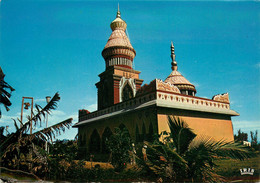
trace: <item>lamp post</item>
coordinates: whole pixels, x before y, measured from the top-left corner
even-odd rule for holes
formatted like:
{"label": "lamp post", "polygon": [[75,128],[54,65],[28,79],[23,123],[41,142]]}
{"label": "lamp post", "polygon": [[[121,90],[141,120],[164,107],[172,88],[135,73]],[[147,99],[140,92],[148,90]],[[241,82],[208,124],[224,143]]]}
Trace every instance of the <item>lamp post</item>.
{"label": "lamp post", "polygon": [[[48,142],[46,139],[45,147],[45,151],[48,152]],[[46,99],[47,105],[50,101],[51,97],[50,96],[46,96]],[[47,112],[46,121],[46,129],[48,126],[48,114]]]}

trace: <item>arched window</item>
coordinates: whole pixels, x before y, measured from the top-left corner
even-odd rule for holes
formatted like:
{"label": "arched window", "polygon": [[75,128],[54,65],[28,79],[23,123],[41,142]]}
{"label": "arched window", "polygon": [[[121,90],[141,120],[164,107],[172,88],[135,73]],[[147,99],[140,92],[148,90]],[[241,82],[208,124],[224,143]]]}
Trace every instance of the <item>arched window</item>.
{"label": "arched window", "polygon": [[90,139],[89,150],[91,153],[99,153],[100,151],[100,137],[96,129],[92,132]]}
{"label": "arched window", "polygon": [[127,83],[123,89],[122,94],[122,101],[125,101],[129,99],[133,98],[133,91],[130,85]]}
{"label": "arched window", "polygon": [[109,153],[109,150],[106,144],[106,141],[109,140],[109,139],[112,134],[112,132],[109,127],[106,127],[103,133],[102,138],[102,152],[105,153]]}

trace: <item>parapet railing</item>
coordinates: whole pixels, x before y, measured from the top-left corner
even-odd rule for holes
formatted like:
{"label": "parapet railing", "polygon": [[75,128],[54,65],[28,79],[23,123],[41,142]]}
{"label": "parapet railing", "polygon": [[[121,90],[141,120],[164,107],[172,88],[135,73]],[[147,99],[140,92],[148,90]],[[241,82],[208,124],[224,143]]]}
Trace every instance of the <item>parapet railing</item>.
{"label": "parapet railing", "polygon": [[162,91],[155,91],[150,93],[135,97],[135,98],[119,103],[107,108],[89,113],[90,114],[83,114],[79,116],[79,122],[85,120],[93,118],[107,114],[125,109],[132,108],[153,100],[163,101],[173,103],[179,103],[183,105],[206,107],[213,109],[218,109],[227,110],[231,109],[229,103],[222,102],[209,99],[186,95],[181,94]]}

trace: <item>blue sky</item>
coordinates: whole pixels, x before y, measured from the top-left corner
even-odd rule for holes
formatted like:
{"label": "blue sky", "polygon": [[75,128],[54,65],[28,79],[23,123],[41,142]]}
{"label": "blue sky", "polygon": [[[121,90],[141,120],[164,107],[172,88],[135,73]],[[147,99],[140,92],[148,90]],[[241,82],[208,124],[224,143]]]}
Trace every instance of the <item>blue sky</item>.
{"label": "blue sky", "polygon": [[[231,103],[231,108],[238,112],[241,116],[232,118],[235,134],[240,127],[245,132],[260,130],[260,93],[259,89],[260,77],[260,41],[259,2],[253,1],[146,1],[120,1],[121,16],[128,24],[127,31],[131,42],[137,53],[134,62],[135,69],[142,72],[140,76],[146,84],[156,78],[164,79],[171,73],[170,44],[173,40],[179,70],[191,83],[195,84],[197,91],[197,96],[210,98],[214,95],[229,92]],[[10,111],[6,112],[1,105],[3,116],[0,120],[0,126],[9,125],[11,132],[14,128],[11,118],[16,118],[20,116],[22,96],[34,97],[37,104],[45,105],[45,96],[52,96],[58,91],[62,97],[58,108],[49,119],[50,125],[72,116],[76,123],[78,110],[84,108],[92,111],[96,109],[97,93],[95,83],[99,81],[98,74],[104,71],[105,65],[101,53],[111,33],[110,23],[115,19],[118,1],[93,1],[43,0],[32,1],[18,0],[1,0],[0,5],[0,64],[6,76],[5,80],[16,89],[11,99],[13,104]],[[76,135],[77,129],[71,129],[59,138],[72,138]]]}

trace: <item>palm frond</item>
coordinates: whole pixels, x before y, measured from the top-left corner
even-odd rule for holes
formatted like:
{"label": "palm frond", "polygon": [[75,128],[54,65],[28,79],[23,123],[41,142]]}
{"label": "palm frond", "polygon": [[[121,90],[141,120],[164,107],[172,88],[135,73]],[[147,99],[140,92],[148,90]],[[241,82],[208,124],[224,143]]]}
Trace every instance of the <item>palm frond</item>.
{"label": "palm frond", "polygon": [[167,165],[166,161],[161,161],[160,158],[162,156],[167,156],[163,154],[163,150],[164,151],[160,145],[152,145],[148,143],[147,146],[148,146],[147,151],[148,160],[146,161],[140,158],[140,162],[139,163],[147,170],[151,173],[155,175],[160,176],[164,175],[165,171],[165,169]]}
{"label": "palm frond", "polygon": [[[9,98],[11,97],[11,93],[10,93],[3,89],[1,89],[1,94],[4,95]],[[5,87],[5,86],[4,85],[4,87]]]}
{"label": "palm frond", "polygon": [[255,156],[257,155],[253,152],[247,147],[242,145],[242,144],[234,142],[227,142],[224,140],[216,141],[208,137],[209,138],[203,137],[200,138],[193,143],[191,144],[191,148],[202,144],[212,153],[214,153],[214,156],[226,158],[229,158],[242,160],[250,158]]}
{"label": "palm frond", "polygon": [[[224,178],[219,175],[215,172],[216,160],[220,158],[229,158],[243,160],[255,156],[255,153],[251,152],[249,148],[245,147],[240,144],[232,142],[227,142],[223,140],[217,141],[210,137],[204,136],[198,136],[188,127],[187,123],[180,118],[176,117],[168,117],[168,122],[170,130],[170,133],[164,132],[161,133],[162,141],[157,141],[156,144],[149,145],[147,152],[149,161],[145,162],[152,172],[156,171],[157,175],[163,175],[171,181],[183,181],[187,180],[199,182],[213,182],[224,181]],[[165,161],[161,162],[157,157],[164,156]],[[173,176],[168,175],[165,170],[175,175]]]}
{"label": "palm frond", "polygon": [[17,118],[17,120],[20,124],[20,126],[23,126],[23,124],[21,120],[22,119]]}
{"label": "palm frond", "polygon": [[5,149],[5,151],[1,152],[1,156],[0,157],[5,157],[7,153],[11,152],[15,149],[16,149],[22,146],[36,138],[38,138],[44,140],[55,138],[57,134],[58,135],[62,131],[64,132],[67,127],[69,129],[72,123],[73,118],[70,118],[54,125],[39,131],[34,133],[31,135],[26,135],[19,139],[19,144],[18,142],[9,144]]}
{"label": "palm frond", "polygon": [[178,117],[172,117],[168,116],[168,124],[171,132],[170,134],[176,148],[177,153],[182,154],[184,154],[188,149],[188,147],[191,142],[196,136],[196,134],[190,129],[185,121]]}
{"label": "palm frond", "polygon": [[147,147],[148,145],[147,152],[148,160],[146,161],[142,160],[142,158],[139,159],[139,164],[141,164],[142,165],[144,170],[148,171],[149,174],[152,174],[158,177],[160,177],[166,180],[171,181],[178,179],[186,170],[187,168],[187,163],[176,151],[169,146],[161,142],[155,143],[157,144],[152,144],[147,142]]}
{"label": "palm frond", "polygon": [[[5,75],[2,70],[0,66],[0,104],[3,104],[7,111],[10,109],[7,107],[12,105],[12,104],[10,100],[11,94],[13,90],[14,92],[14,88],[13,88],[6,82],[4,80]],[[0,119],[2,114],[1,112],[1,108],[0,111]]]}
{"label": "palm frond", "polygon": [[27,122],[23,124],[23,126],[20,130],[23,132],[29,129],[31,121],[32,121],[33,125],[36,126],[37,122],[42,120],[42,117],[45,117],[46,113],[49,114],[52,112],[50,111],[56,109],[57,105],[57,103],[60,99],[59,95],[60,94],[56,93],[55,94],[48,104],[43,108],[42,109],[39,105],[35,105],[38,107],[36,107],[37,113],[35,116],[34,113],[32,118],[29,117],[31,116],[28,116],[28,120]]}
{"label": "palm frond", "polygon": [[168,147],[169,148],[165,148],[165,150],[168,156],[168,158],[171,163],[175,163],[175,164],[177,163],[185,167],[186,167],[186,163],[187,163],[185,159],[181,156],[173,149]]}
{"label": "palm frond", "polygon": [[[31,122],[35,127],[37,123],[37,122],[42,120],[41,119],[46,115],[46,113],[50,114],[51,110],[56,109],[57,105],[57,103],[60,99],[59,95],[60,94],[56,93],[47,105],[43,108],[37,105],[37,113],[35,116],[33,113],[33,117],[28,117],[28,121],[23,124],[21,122],[18,118],[19,123],[20,121],[21,127],[14,133],[13,133],[6,138],[5,141],[0,144],[0,148],[2,149],[6,149],[11,144],[15,142],[17,142],[21,140],[25,140],[23,136],[23,134],[24,134],[29,130]],[[3,150],[1,153],[1,157],[4,152]],[[14,120],[14,123],[16,123],[16,120]],[[18,127],[17,123],[16,126],[17,127]],[[62,126],[61,128],[63,128]]]}
{"label": "palm frond", "polygon": [[229,158],[242,160],[253,157],[256,155],[246,147],[238,143],[230,142],[225,142],[224,140],[216,141],[209,137],[201,137],[197,139],[190,144],[189,149],[186,153],[184,158],[187,160],[189,167],[189,176],[199,181],[204,181],[199,178],[204,177],[208,181],[213,182],[217,180],[219,181],[223,179],[223,177],[219,176],[215,173],[213,168],[216,167],[215,160],[221,158]]}
{"label": "palm frond", "polygon": [[224,142],[220,144],[217,144],[218,147],[216,148],[215,153],[220,157],[227,157],[229,158],[243,160],[254,157],[257,155],[247,147],[239,143],[228,142]]}
{"label": "palm frond", "polygon": [[198,181],[202,181],[202,178],[209,177],[210,172],[212,172],[215,165],[214,161],[215,157],[215,154],[211,144],[207,143],[207,141],[199,141],[201,142],[191,144],[188,151],[185,154],[184,158],[188,163],[188,178],[190,178],[194,179]]}
{"label": "palm frond", "polygon": [[3,80],[0,79],[1,88],[3,89],[4,88],[9,89],[11,92],[14,91],[16,90],[6,82],[5,83],[4,78],[1,79]]}
{"label": "palm frond", "polygon": [[19,128],[17,124],[15,119],[11,118],[13,119],[16,130],[19,130]]}
{"label": "palm frond", "polygon": [[56,135],[60,135],[62,130],[63,133],[67,127],[68,130],[72,124],[73,117],[68,119],[61,122],[39,131],[34,133],[31,135],[30,136],[30,140],[35,139],[33,138],[38,138],[44,140],[51,139],[56,137]]}

